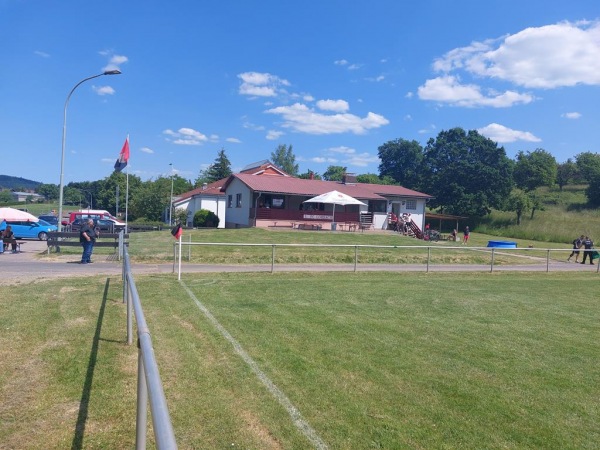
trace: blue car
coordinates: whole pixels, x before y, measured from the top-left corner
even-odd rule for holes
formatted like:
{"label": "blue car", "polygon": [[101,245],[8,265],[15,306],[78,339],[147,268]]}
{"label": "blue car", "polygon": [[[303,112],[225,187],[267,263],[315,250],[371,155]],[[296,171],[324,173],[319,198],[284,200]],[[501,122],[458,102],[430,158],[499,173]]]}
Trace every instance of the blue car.
{"label": "blue car", "polygon": [[3,231],[7,225],[10,225],[16,239],[32,239],[47,240],[47,233],[53,231],[57,231],[57,226],[51,224],[40,219],[38,222],[24,221],[2,221],[0,224],[0,231]]}

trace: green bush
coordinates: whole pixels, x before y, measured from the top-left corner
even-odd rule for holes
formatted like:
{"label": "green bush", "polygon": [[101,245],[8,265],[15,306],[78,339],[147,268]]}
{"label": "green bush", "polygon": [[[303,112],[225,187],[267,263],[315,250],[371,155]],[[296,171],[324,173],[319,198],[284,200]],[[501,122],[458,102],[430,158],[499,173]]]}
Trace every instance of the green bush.
{"label": "green bush", "polygon": [[219,224],[220,219],[216,214],[209,210],[201,209],[195,213],[193,221],[193,227],[212,228],[217,228]]}

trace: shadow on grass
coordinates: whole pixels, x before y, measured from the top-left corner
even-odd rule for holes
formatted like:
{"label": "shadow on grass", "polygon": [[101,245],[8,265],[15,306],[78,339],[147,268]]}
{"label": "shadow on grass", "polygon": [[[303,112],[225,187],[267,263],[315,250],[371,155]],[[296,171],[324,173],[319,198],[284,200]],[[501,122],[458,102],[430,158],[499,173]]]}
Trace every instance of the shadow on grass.
{"label": "shadow on grass", "polygon": [[91,349],[88,366],[80,402],[80,406],[73,439],[71,449],[81,449],[82,447],[86,423],[88,416],[88,410],[95,367],[96,363],[101,331],[110,282],[108,278],[106,281],[100,309]]}

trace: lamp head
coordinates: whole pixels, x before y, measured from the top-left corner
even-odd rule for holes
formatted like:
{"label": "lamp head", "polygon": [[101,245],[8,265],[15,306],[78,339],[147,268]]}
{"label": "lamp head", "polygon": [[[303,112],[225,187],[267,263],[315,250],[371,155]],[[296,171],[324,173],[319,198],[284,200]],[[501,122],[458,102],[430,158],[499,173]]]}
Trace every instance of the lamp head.
{"label": "lamp head", "polygon": [[103,72],[103,75],[117,75],[123,73],[120,70],[116,69],[114,70],[108,70]]}

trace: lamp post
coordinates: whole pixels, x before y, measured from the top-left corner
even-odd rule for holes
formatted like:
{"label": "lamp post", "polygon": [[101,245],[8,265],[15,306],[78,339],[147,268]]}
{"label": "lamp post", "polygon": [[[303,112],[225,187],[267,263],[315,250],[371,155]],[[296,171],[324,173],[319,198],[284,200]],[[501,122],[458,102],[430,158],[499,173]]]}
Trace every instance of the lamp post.
{"label": "lamp post", "polygon": [[172,210],[173,190],[173,165],[171,162],[170,165],[171,185],[171,189],[169,203],[169,226],[172,226]]}
{"label": "lamp post", "polygon": [[62,208],[63,204],[64,176],[64,162],[65,156],[66,134],[66,127],[67,109],[70,98],[77,87],[86,81],[105,75],[116,75],[121,74],[121,70],[109,70],[96,75],[88,77],[80,81],[72,88],[67,97],[64,107],[63,125],[62,142],[61,164],[60,168],[59,197],[58,222],[58,230],[62,232]]}

